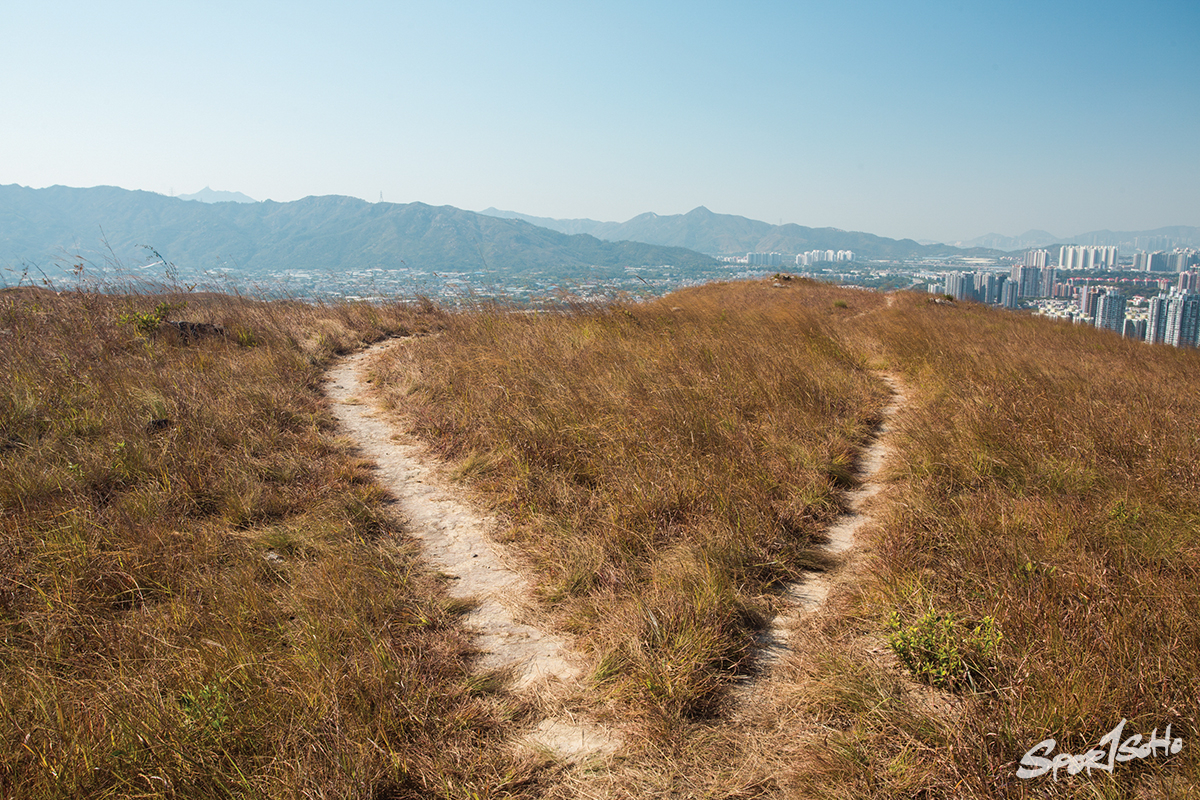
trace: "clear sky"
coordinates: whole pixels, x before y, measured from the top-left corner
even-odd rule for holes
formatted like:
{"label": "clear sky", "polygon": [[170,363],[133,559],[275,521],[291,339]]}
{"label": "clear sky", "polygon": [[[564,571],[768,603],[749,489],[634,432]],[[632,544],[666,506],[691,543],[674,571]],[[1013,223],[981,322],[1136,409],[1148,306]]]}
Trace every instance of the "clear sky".
{"label": "clear sky", "polygon": [[208,187],[282,201],[326,193],[481,210],[489,206],[537,215],[621,221],[641,212],[683,213],[697,206],[760,219],[946,241],[1040,228],[1062,237],[1097,229],[1134,230],[1200,222],[1200,2],[1119,2],[1060,0],[989,2],[702,2],[339,2],[23,2],[0,0],[0,183],[38,187],[112,185],[178,195]]}

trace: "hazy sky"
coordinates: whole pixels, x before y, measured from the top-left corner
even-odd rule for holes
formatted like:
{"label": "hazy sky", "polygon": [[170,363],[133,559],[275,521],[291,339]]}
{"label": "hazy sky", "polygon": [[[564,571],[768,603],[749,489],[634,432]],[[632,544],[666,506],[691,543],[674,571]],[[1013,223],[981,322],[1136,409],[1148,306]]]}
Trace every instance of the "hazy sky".
{"label": "hazy sky", "polygon": [[491,206],[543,216],[623,220],[645,211],[675,215],[699,206],[754,218],[948,241],[1040,227],[1062,237],[1100,228],[1131,230],[1200,222],[1200,1],[1081,2],[1053,0],[994,2],[573,2],[73,2],[0,0],[0,184],[89,186],[106,184],[176,195],[210,187],[280,201],[327,193],[479,210]]}

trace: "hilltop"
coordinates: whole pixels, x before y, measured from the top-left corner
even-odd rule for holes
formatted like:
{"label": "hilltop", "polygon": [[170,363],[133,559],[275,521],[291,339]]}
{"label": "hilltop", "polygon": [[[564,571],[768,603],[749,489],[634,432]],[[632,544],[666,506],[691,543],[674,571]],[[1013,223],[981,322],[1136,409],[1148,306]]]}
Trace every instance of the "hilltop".
{"label": "hilltop", "polygon": [[[1200,441],[1200,354],[983,306],[784,279],[701,285],[652,300],[517,314],[492,303],[450,312],[427,302],[305,304],[214,294],[57,292],[27,287],[0,291],[0,573],[0,795],[31,798],[132,796],[543,797],[853,797],[1192,796],[1200,785],[1195,703],[1200,687]],[[438,484],[409,487],[415,496],[454,490],[488,515],[529,591],[519,620],[564,642],[579,678],[560,692],[528,691],[511,668],[492,669],[466,600],[416,528],[463,525],[457,510],[404,518],[389,487],[423,473],[371,462],[334,416],[366,405],[374,443],[400,442],[441,474]],[[1174,742],[1089,773],[1019,778],[1020,761],[1049,738],[1057,753],[1085,754],[1124,720],[1124,737],[1171,733]],[[590,719],[615,732],[616,752],[581,761],[523,744],[557,719]],[[815,570],[826,574],[827,600],[775,632],[790,584]],[[393,338],[354,384],[327,385],[344,356]],[[870,515],[845,559],[827,545],[839,520],[860,509]],[[887,419],[889,454],[863,500],[870,445]],[[765,682],[767,634],[784,642]],[[487,561],[460,547],[459,562]]]}

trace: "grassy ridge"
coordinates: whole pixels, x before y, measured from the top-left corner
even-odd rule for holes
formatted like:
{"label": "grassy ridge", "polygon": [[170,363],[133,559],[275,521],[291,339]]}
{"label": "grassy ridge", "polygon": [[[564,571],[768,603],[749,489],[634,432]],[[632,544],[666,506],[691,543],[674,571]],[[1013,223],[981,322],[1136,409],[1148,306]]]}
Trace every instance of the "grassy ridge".
{"label": "grassy ridge", "polygon": [[[17,290],[0,296],[0,590],[0,795],[8,797],[146,796],[425,796],[447,786],[501,787],[524,779],[522,768],[488,745],[504,727],[493,703],[467,691],[468,647],[445,596],[422,570],[383,508],[370,472],[333,433],[318,383],[331,354],[380,337],[439,325],[436,315],[408,308],[320,307],[193,296],[116,297]],[[182,304],[172,315],[224,325],[231,335],[187,343],[170,331],[152,332],[155,305]]]}
{"label": "grassy ridge", "polygon": [[[779,288],[759,282],[686,290],[654,303],[531,316],[484,311],[450,318],[444,336],[409,341],[377,369],[392,401],[410,411],[414,427],[460,464],[458,471],[489,495],[512,522],[511,537],[539,574],[543,598],[559,624],[593,652],[596,681],[655,724],[712,713],[730,676],[745,666],[753,633],[769,612],[769,589],[819,561],[811,546],[842,509],[840,490],[849,484],[857,448],[876,422],[887,389],[829,334],[853,312],[844,299],[852,293],[812,284]],[[881,302],[876,295],[855,296],[856,307]]]}
{"label": "grassy ridge", "polygon": [[[1054,784],[1050,777],[1027,782],[1015,779],[1016,761],[1038,741],[1055,737],[1059,752],[1084,753],[1125,717],[1127,736],[1167,726],[1188,744],[1171,762],[1149,759],[1118,765],[1116,775],[1073,779],[1055,790],[1065,796],[1188,796],[1200,782],[1195,746],[1200,695],[1200,461],[1200,378],[1196,353],[1128,341],[1106,333],[967,305],[948,308],[903,295],[894,306],[871,317],[859,334],[878,348],[914,389],[911,406],[901,418],[885,523],[861,608],[878,629],[890,610],[909,626],[932,613],[959,620],[953,637],[965,652],[972,624],[991,617],[1005,637],[995,654],[960,692],[956,713],[933,712],[894,691],[837,737],[837,756],[822,755],[823,771],[815,785],[834,795],[851,786],[856,797],[888,797],[921,790],[952,796],[1019,796]],[[889,685],[887,677],[844,664],[833,685]],[[823,713],[835,715],[853,708],[834,694]],[[848,644],[831,633],[825,660]],[[923,750],[933,764],[913,760]]]}
{"label": "grassy ridge", "polygon": [[[1197,353],[1128,342],[1104,332],[909,295],[882,296],[793,281],[702,286],[651,303],[522,315],[488,308],[446,316],[428,308],[262,304],[229,297],[60,295],[24,290],[0,293],[0,476],[0,796],[420,796],[1189,797],[1200,783],[1196,712],[1200,704],[1200,449]],[[592,655],[592,703],[638,721],[623,758],[604,774],[547,767],[508,746],[527,709],[504,692],[483,694],[450,603],[385,512],[370,472],[334,434],[318,379],[333,354],[390,334],[438,330],[440,335],[404,340],[375,369],[385,398],[512,522],[508,537],[532,568],[548,619]],[[863,531],[866,559],[824,612],[807,620],[770,696],[734,707],[725,689],[745,666],[778,584],[821,560],[812,547],[841,509],[858,451],[887,399],[880,368],[898,371],[908,389],[874,526]],[[1083,753],[1125,716],[1129,734],[1171,728],[1186,744],[1178,756],[1118,764],[1116,775],[1017,781],[1016,760],[1041,739],[1058,738],[1060,751]],[[222,324],[231,336],[186,343],[172,333],[140,331],[158,303],[187,302],[175,315]],[[936,688],[923,687],[886,646],[903,632]]]}

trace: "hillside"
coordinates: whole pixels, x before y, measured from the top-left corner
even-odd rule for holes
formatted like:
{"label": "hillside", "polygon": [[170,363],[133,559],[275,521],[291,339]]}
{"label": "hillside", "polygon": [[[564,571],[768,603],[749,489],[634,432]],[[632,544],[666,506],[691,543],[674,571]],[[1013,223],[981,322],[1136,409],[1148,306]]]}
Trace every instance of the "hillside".
{"label": "hillside", "polygon": [[833,228],[811,228],[794,224],[775,225],[734,215],[716,214],[702,206],[682,215],[641,214],[623,223],[601,222],[585,219],[558,220],[489,208],[481,213],[503,218],[515,218],[558,231],[589,234],[605,240],[629,240],[689,249],[714,255],[744,255],[748,252],[779,252],[792,255],[815,249],[852,250],[859,259],[899,259],[945,255],[974,256],[997,255],[997,251],[980,248],[959,249],[948,245],[922,245],[910,239],[896,240],[861,232],[849,232]]}
{"label": "hillside", "polygon": [[515,220],[503,220],[447,206],[375,203],[339,196],[311,197],[289,203],[202,203],[112,187],[33,189],[12,185],[0,187],[0,264],[13,268],[73,263],[77,254],[99,265],[118,260],[128,270],[154,260],[142,245],[149,245],[185,273],[235,269],[241,276],[262,277],[285,270],[341,272],[370,269],[401,269],[411,272],[488,272],[501,281],[509,273],[536,269],[551,270],[563,278],[591,267],[618,269],[628,266],[667,265],[689,269],[715,266],[711,258],[684,249],[631,242],[608,242],[586,235],[569,236]]}
{"label": "hillside", "polygon": [[[0,586],[0,797],[722,797],[790,798],[1193,797],[1199,788],[1200,674],[1200,353],[1126,340],[1104,331],[907,293],[884,295],[795,279],[696,286],[653,301],[516,314],[492,304],[450,313],[432,305],[269,302],[211,294],[126,295],[20,289],[0,291]],[[504,566],[530,585],[518,621],[564,643],[576,675],[566,687],[521,683],[522,670],[490,667],[498,645],[480,643],[474,604],[422,531],[464,525],[448,493],[492,519],[495,540],[466,542],[451,555],[473,566],[480,548],[504,547]],[[1020,762],[1047,739],[1058,753],[1085,754],[1122,722],[1132,755],[1104,769],[1018,777]],[[560,720],[590,719],[614,733],[620,750],[580,761],[527,743]],[[803,576],[822,571],[829,595],[782,630],[772,630]],[[825,546],[851,510],[868,517],[842,556]],[[376,468],[366,455],[393,444],[429,466]],[[866,461],[886,419],[888,451],[865,500]],[[392,338],[351,384],[343,356]],[[406,492],[444,508],[422,520],[399,509]],[[219,325],[187,338],[161,318]],[[372,419],[366,450],[345,419]],[[1153,752],[1138,747],[1171,725],[1171,740]]]}

